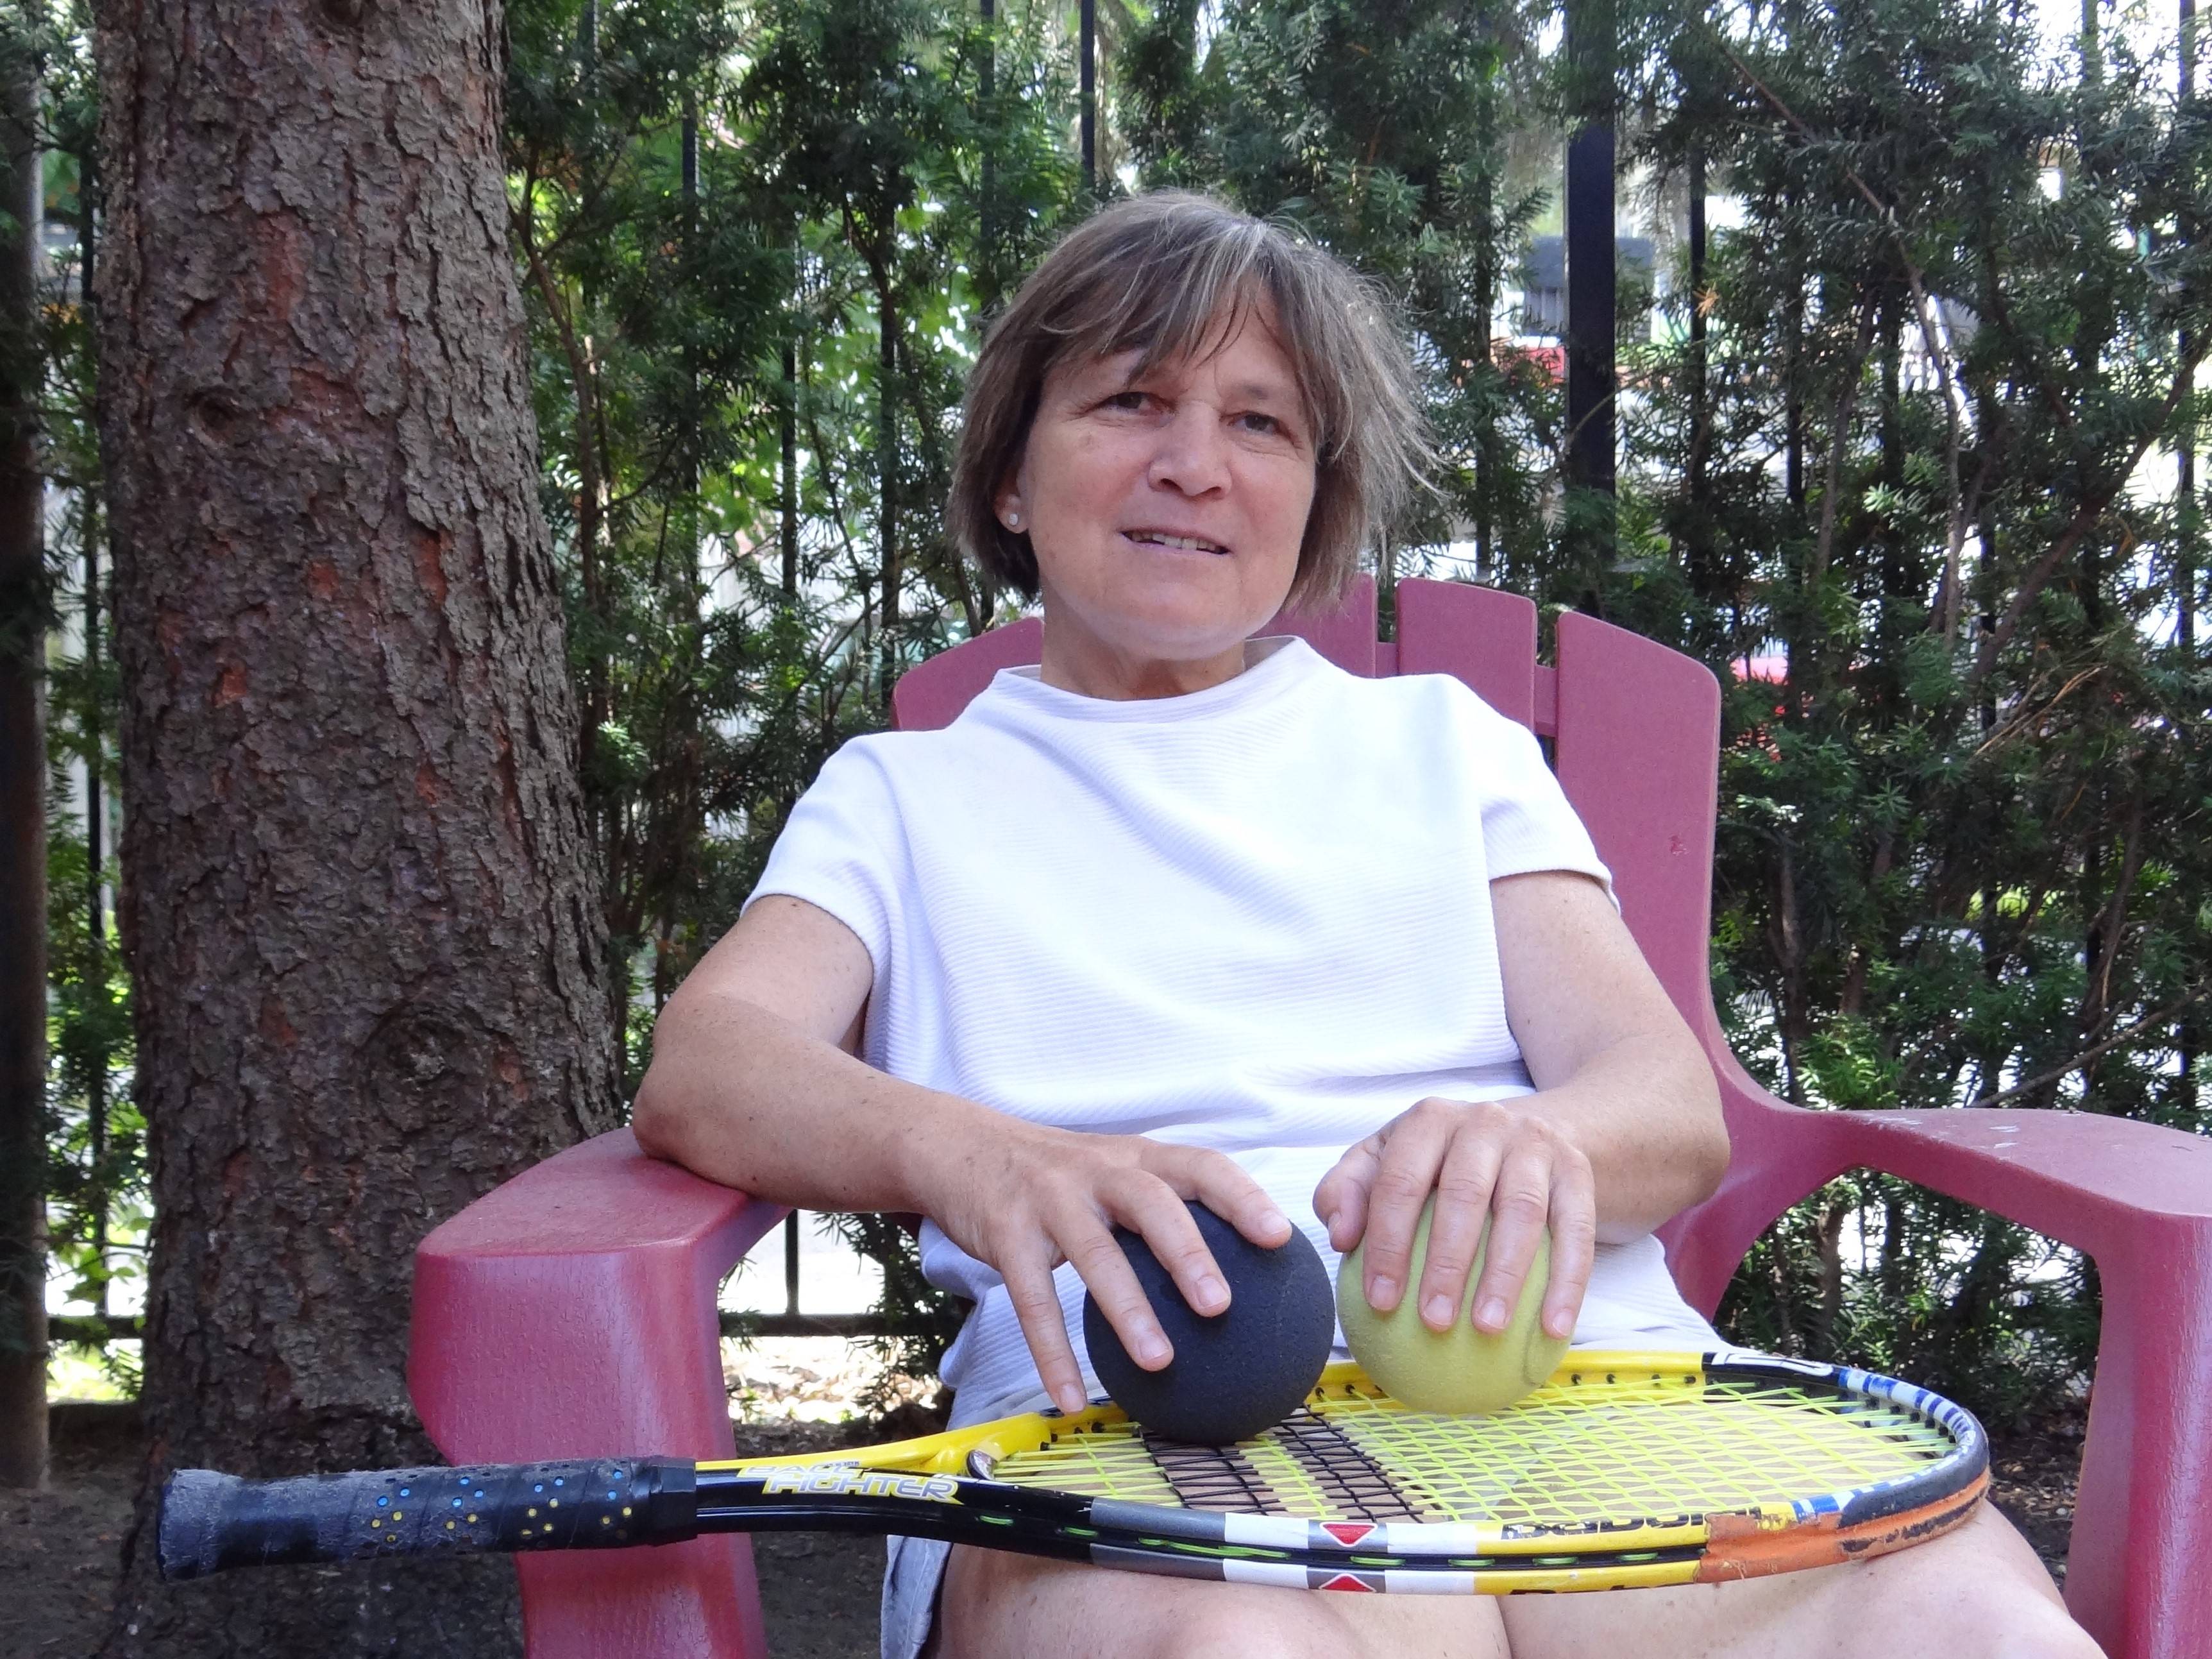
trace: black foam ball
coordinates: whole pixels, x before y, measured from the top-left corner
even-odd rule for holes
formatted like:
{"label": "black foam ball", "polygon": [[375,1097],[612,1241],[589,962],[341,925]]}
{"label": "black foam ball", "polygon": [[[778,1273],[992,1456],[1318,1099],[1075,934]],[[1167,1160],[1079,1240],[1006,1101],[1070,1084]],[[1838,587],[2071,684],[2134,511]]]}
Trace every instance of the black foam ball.
{"label": "black foam ball", "polygon": [[1091,1366],[1111,1398],[1133,1419],[1165,1438],[1220,1445],[1253,1436],[1282,1420],[1305,1399],[1328,1363],[1335,1323],[1334,1299],[1329,1278],[1312,1243],[1295,1228],[1285,1243],[1271,1250],[1252,1244],[1201,1204],[1191,1202],[1190,1212],[1231,1289],[1231,1306],[1218,1316],[1200,1316],[1188,1305],[1170,1275],[1139,1235],[1119,1228],[1115,1233],[1175,1351],[1169,1366],[1155,1373],[1139,1367],[1086,1291],[1082,1320]]}

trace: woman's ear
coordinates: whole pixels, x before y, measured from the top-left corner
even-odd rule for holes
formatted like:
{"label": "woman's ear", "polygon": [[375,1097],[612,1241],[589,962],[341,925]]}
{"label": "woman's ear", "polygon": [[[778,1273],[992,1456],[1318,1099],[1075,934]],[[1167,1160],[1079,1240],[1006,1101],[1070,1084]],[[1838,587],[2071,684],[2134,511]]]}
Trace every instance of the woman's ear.
{"label": "woman's ear", "polygon": [[994,511],[1001,524],[1015,534],[1025,533],[1029,515],[1019,487],[1018,475],[1010,473],[1001,485],[994,502]]}

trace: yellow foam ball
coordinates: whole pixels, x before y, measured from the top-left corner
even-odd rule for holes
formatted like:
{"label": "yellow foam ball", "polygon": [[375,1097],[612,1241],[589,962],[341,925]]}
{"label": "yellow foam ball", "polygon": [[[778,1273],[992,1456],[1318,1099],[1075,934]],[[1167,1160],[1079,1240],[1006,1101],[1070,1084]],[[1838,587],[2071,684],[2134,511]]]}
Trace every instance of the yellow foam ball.
{"label": "yellow foam ball", "polygon": [[1548,1233],[1542,1237],[1506,1327],[1494,1336],[1477,1330],[1469,1321],[1490,1235],[1487,1223],[1452,1326],[1440,1333],[1421,1321],[1417,1307],[1435,1202],[1433,1193],[1422,1212],[1413,1242],[1411,1280],[1397,1305],[1387,1314],[1375,1311],[1364,1296],[1364,1242],[1342,1259],[1338,1275],[1339,1315],[1348,1346],[1370,1377],[1396,1400],[1417,1410],[1458,1415],[1494,1412],[1513,1404],[1545,1382],[1565,1356],[1571,1341],[1545,1333],[1540,1318],[1551,1264]]}

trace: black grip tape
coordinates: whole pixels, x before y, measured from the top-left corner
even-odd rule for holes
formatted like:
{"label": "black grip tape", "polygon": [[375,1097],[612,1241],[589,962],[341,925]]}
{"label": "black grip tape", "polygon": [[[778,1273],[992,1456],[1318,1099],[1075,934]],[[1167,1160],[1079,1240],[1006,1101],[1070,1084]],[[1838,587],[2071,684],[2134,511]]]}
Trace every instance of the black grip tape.
{"label": "black grip tape", "polygon": [[625,1546],[678,1541],[697,1534],[697,1500],[694,1465],[667,1459],[606,1460],[350,1473],[255,1481],[205,1470],[179,1470],[165,1484],[157,1531],[162,1577],[179,1581],[240,1566],[404,1556]]}

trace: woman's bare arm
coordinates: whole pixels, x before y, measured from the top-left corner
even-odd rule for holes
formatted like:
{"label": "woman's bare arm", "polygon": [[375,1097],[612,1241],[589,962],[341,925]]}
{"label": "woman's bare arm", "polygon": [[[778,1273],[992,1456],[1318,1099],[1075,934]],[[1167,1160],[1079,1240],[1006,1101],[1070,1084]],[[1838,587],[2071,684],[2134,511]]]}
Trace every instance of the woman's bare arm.
{"label": "woman's bare arm", "polygon": [[757,901],[669,1000],[656,1027],[653,1058],[635,1105],[632,1126],[646,1150],[764,1199],[811,1208],[909,1211],[930,1216],[956,1243],[1001,1273],[1045,1385],[1063,1409],[1080,1409],[1084,1393],[1050,1275],[1062,1259],[1073,1263],[1133,1357],[1154,1369],[1173,1355],[1110,1229],[1123,1224],[1143,1235],[1193,1307],[1208,1314],[1228,1305],[1229,1291],[1182,1200],[1198,1198],[1256,1243],[1270,1247],[1287,1238],[1291,1225],[1254,1181],[1224,1155],[1130,1136],[1079,1134],[1028,1123],[972,1101],[889,1077],[854,1057],[873,977],[866,946],[842,922],[803,900],[773,895]]}
{"label": "woman's bare arm", "polygon": [[1715,1083],[1705,1057],[1597,883],[1575,874],[1547,872],[1504,878],[1491,884],[1507,1016],[1537,1094],[1489,1102],[1426,1099],[1346,1153],[1316,1190],[1316,1206],[1341,1251],[1365,1239],[1366,1293],[1372,1306],[1387,1310],[1404,1295],[1419,1211],[1432,1190],[1439,1195],[1417,1303],[1425,1321],[1441,1330],[1453,1319],[1486,1223],[1495,1229],[1473,1307],[1473,1323],[1486,1331],[1502,1328],[1547,1226],[1553,1248],[1542,1322],[1555,1337],[1570,1334],[1589,1278],[1596,1241],[1636,1239],[1711,1192],[1727,1166],[1728,1143]]}
{"label": "woman's bare arm", "polygon": [[872,982],[872,962],[860,938],[825,911],[796,900],[770,896],[755,904],[673,993],[656,1025],[653,1059],[633,1107],[633,1129],[647,1150],[734,1187],[781,1202],[817,1210],[921,1210],[932,1149],[949,1126],[984,1108],[890,1077],[854,1058]]}
{"label": "woman's bare arm", "polygon": [[1717,1089],[1709,1062],[1613,907],[1596,882],[1573,874],[1546,873],[1510,877],[1492,884],[1507,1016],[1547,1117],[1572,1131],[1592,1166],[1597,1190],[1598,1237],[1615,1242],[1640,1236],[1713,1192],[1727,1167],[1729,1149]]}

